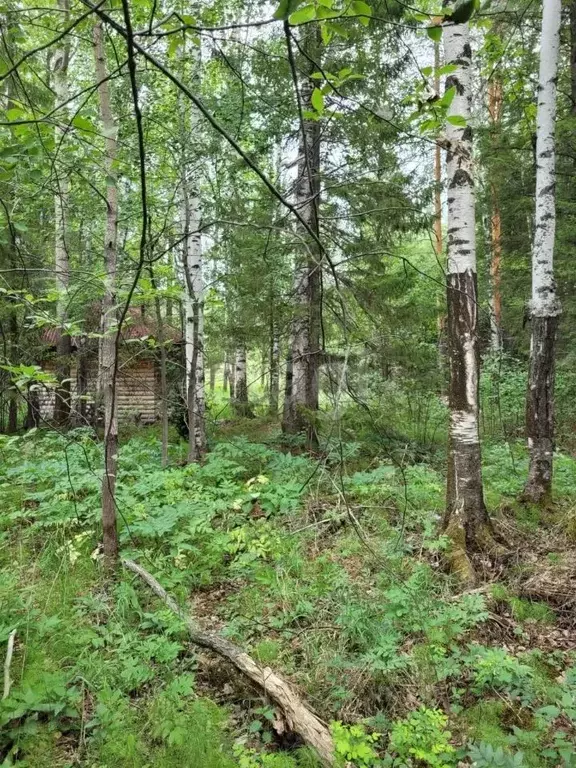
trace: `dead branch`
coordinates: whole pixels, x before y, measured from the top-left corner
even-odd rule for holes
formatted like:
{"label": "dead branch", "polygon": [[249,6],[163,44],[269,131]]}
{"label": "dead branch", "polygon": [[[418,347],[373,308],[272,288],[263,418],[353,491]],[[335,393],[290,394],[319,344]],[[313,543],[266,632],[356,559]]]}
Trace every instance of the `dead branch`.
{"label": "dead branch", "polygon": [[264,692],[267,697],[280,707],[291,730],[300,736],[306,744],[314,748],[325,766],[334,766],[334,744],[328,728],[307,706],[296,693],[290,684],[267,667],[262,667],[241,648],[216,634],[199,629],[191,616],[185,614],[175,601],[152,575],[132,560],[124,559],[123,563],[125,567],[142,578],[159,598],[176,614],[185,622],[192,642],[202,647],[207,648],[229,661]]}
{"label": "dead branch", "polygon": [[10,668],[13,654],[14,644],[16,633],[16,628],[10,632],[8,639],[7,651],[4,666],[4,683],[2,700],[6,699],[10,692],[11,683],[10,674]]}

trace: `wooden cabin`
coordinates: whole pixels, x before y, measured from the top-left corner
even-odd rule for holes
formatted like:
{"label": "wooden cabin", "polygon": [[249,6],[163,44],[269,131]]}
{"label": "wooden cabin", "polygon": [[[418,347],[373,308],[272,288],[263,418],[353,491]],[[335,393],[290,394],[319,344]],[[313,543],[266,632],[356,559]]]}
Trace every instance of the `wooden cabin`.
{"label": "wooden cabin", "polygon": [[[116,390],[119,420],[147,424],[155,422],[160,414],[160,386],[159,355],[157,346],[151,345],[150,341],[158,338],[157,324],[137,309],[132,309],[128,314],[122,329]],[[93,416],[97,390],[98,364],[98,340],[87,335],[83,337],[71,337],[70,379],[72,420],[79,424],[86,423]],[[42,342],[47,352],[41,366],[44,371],[56,375],[58,364],[56,350],[60,337],[60,331],[55,328],[47,328],[42,335]],[[36,401],[41,420],[45,422],[53,419],[55,406],[55,387],[38,384],[36,395]],[[162,330],[171,359],[179,358],[182,339],[180,331],[166,324]]]}

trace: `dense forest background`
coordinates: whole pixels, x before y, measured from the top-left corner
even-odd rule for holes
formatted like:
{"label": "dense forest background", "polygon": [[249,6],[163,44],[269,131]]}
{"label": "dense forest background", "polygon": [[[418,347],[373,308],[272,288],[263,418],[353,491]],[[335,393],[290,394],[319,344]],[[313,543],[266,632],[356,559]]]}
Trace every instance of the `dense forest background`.
{"label": "dense forest background", "polygon": [[0,720],[0,766],[263,768],[338,766],[416,768],[576,766],[576,462],[576,280],[572,262],[576,238],[576,3],[556,0],[464,0],[413,5],[395,0],[221,0],[184,4],[177,0],[55,0],[44,6],[25,0],[9,0],[0,7],[0,648],[5,655]]}

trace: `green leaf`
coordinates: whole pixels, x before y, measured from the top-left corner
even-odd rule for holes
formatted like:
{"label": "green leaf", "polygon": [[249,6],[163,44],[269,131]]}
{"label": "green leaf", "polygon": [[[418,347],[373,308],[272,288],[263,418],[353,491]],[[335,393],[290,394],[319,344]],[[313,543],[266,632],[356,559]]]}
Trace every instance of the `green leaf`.
{"label": "green leaf", "polygon": [[437,120],[429,119],[422,122],[419,129],[421,133],[423,133],[429,130],[434,130],[438,129],[440,124]]}
{"label": "green leaf", "polygon": [[72,123],[73,126],[81,131],[94,133],[96,130],[94,126],[91,121],[80,115],[78,115],[73,118]]}
{"label": "green leaf", "polygon": [[316,10],[316,17],[319,19],[326,19],[335,18],[341,16],[341,11],[330,8],[323,6],[318,6]]}
{"label": "green leaf", "polygon": [[281,1],[275,13],[274,14],[274,18],[283,20],[287,19],[290,14],[294,12],[299,5],[301,5],[304,0],[281,0]]}
{"label": "green leaf", "polygon": [[447,122],[454,126],[461,127],[466,127],[467,123],[466,119],[462,116],[456,115],[452,115],[447,117]]}
{"label": "green leaf", "polygon": [[441,106],[446,108],[450,106],[456,94],[456,86],[451,86],[444,94],[438,103],[440,107]]}
{"label": "green leaf", "polygon": [[314,20],[316,17],[316,7],[312,4],[308,4],[303,7],[290,15],[289,20],[290,24],[296,25],[308,22]]}
{"label": "green leaf", "polygon": [[429,38],[435,42],[439,42],[442,37],[442,26],[430,26],[432,27],[427,27],[426,31]]}
{"label": "green leaf", "polygon": [[167,53],[168,57],[173,57],[178,49],[182,45],[183,41],[180,35],[173,35],[168,46]]}
{"label": "green leaf", "polygon": [[454,64],[446,64],[441,67],[436,71],[439,76],[452,74],[458,69],[458,65]]}
{"label": "green leaf", "polygon": [[321,90],[317,88],[315,88],[312,93],[311,98],[311,103],[313,107],[318,113],[322,113],[324,109],[324,96]]}
{"label": "green leaf", "polygon": [[320,26],[321,35],[323,44],[326,46],[329,44],[332,38],[332,32],[329,25],[323,22]]}
{"label": "green leaf", "polygon": [[359,16],[359,22],[365,26],[368,26],[370,19],[372,15],[372,8],[363,0],[354,0],[351,7],[354,14]]}
{"label": "green leaf", "polygon": [[19,120],[23,118],[24,114],[23,110],[19,108],[14,108],[7,110],[6,115],[7,118],[10,122]]}
{"label": "green leaf", "polygon": [[424,76],[428,77],[429,76],[433,73],[433,67],[429,66],[421,69],[421,72]]}

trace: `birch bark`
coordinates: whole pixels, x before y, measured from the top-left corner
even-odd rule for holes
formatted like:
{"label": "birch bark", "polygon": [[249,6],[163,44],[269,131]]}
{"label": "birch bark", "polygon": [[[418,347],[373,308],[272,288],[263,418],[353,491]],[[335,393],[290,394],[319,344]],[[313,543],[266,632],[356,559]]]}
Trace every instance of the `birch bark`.
{"label": "birch bark", "polygon": [[556,101],[561,15],[561,0],[544,0],[543,5],[537,113],[535,223],[532,258],[532,292],[530,306],[531,326],[530,368],[526,406],[527,438],[530,458],[528,478],[522,498],[533,503],[546,504],[551,498],[554,440],[555,341],[561,308],[556,291],[553,266],[556,217],[555,182],[555,137]]}
{"label": "birch bark", "polygon": [[[191,105],[189,117],[186,121],[186,108],[183,107],[184,124],[182,131],[182,197],[184,233],[183,250],[184,293],[183,298],[185,318],[185,358],[187,403],[189,434],[188,462],[199,462],[206,453],[205,407],[204,312],[203,247],[201,229],[201,209],[200,182],[201,166],[197,151],[192,158],[189,151],[190,144],[197,146],[197,139],[200,129],[200,118],[196,109]],[[199,52],[196,48],[192,63],[197,78],[201,64]]]}
{"label": "birch bark", "polygon": [[[448,339],[449,353],[449,405],[450,415],[448,461],[447,506],[444,524],[452,543],[450,556],[453,569],[465,580],[473,580],[474,576],[468,553],[482,548],[486,535],[490,533],[490,523],[483,497],[479,432],[479,352],[477,330],[477,283],[475,229],[475,207],[472,156],[472,130],[468,124],[464,127],[452,124],[448,119],[446,126],[447,152],[446,172],[448,215],[447,244],[448,249],[447,268]],[[455,95],[448,111],[448,116],[462,116],[469,122],[471,99],[471,51],[468,24],[447,24],[444,29],[445,62],[457,66],[457,70],[445,80],[447,89],[455,86]]]}
{"label": "birch bark", "polygon": [[[501,283],[502,231],[500,204],[497,186],[491,180],[490,187],[491,214],[490,219],[490,297],[490,344],[492,352],[497,354],[501,352],[502,346],[502,316]],[[503,99],[502,84],[498,74],[494,73],[489,83],[488,90],[488,106],[492,132],[492,144],[496,143],[496,133],[499,129],[501,120]]]}

